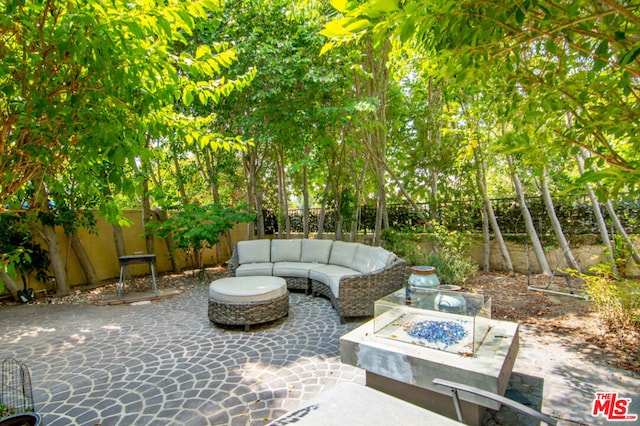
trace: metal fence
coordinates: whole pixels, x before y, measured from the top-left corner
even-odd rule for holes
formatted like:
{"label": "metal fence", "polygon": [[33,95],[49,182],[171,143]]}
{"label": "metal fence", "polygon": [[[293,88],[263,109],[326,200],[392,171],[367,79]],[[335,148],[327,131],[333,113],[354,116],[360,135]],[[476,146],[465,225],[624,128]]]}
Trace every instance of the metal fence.
{"label": "metal fence", "polygon": [[[593,209],[588,197],[560,197],[554,199],[555,211],[566,235],[576,235],[595,234],[599,232]],[[471,201],[458,201],[454,203],[442,203],[438,205],[437,220],[439,224],[450,229],[466,230],[476,233],[482,233],[481,207]],[[501,230],[505,234],[526,234],[525,224],[518,201],[514,198],[491,199],[495,215]],[[399,204],[388,206],[389,226],[394,229],[422,229],[424,225],[412,206]],[[615,205],[615,210],[626,231],[631,234],[640,234],[640,200],[634,199],[621,201]],[[526,202],[538,233],[542,235],[551,235],[553,231],[542,197],[527,197]],[[366,234],[375,228],[376,206],[361,206],[358,231]],[[280,225],[276,213],[266,209],[263,213],[265,221],[265,233],[270,234],[277,233]],[[292,232],[303,232],[303,209],[292,209],[288,211]],[[336,228],[336,216],[334,211],[326,210],[324,222],[324,232],[333,233]],[[309,232],[317,232],[320,208],[312,208],[309,212]],[[430,208],[428,204],[418,204],[424,217],[430,217]],[[611,224],[604,205],[600,205],[601,210],[610,229]]]}

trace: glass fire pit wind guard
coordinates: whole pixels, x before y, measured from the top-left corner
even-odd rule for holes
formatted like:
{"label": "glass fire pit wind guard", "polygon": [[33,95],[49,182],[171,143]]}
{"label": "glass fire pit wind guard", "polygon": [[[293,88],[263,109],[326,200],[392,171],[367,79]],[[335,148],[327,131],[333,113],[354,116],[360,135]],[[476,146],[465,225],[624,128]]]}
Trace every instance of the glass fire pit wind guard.
{"label": "glass fire pit wind guard", "polygon": [[374,335],[389,339],[468,356],[474,355],[480,346],[491,326],[491,299],[480,294],[437,290],[412,291],[407,293],[402,289],[374,302]]}

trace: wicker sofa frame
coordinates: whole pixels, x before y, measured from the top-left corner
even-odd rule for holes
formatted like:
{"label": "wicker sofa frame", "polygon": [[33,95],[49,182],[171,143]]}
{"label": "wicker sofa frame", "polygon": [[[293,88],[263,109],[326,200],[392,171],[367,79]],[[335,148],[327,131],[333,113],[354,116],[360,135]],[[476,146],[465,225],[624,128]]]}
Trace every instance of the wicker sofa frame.
{"label": "wicker sofa frame", "polygon": [[[346,318],[355,317],[369,317],[374,315],[374,302],[379,299],[405,286],[407,268],[405,259],[397,258],[391,265],[373,272],[344,276],[339,280],[339,297],[335,297],[331,289],[326,283],[306,278],[280,276],[287,281],[287,288],[291,290],[301,290],[316,296],[320,295],[329,299],[340,318],[341,323],[346,323]],[[228,263],[228,270],[233,276],[239,265],[238,251],[236,246]]]}

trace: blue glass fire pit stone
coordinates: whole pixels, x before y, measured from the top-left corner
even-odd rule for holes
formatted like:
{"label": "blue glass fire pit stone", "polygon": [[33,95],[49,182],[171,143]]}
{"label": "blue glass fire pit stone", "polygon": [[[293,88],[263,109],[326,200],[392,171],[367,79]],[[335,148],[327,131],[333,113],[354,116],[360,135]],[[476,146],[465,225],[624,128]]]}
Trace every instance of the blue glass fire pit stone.
{"label": "blue glass fire pit stone", "polygon": [[438,321],[428,320],[407,325],[406,333],[412,337],[419,339],[423,339],[432,344],[442,344],[445,348],[449,346],[457,343],[467,336],[467,331],[459,321]]}

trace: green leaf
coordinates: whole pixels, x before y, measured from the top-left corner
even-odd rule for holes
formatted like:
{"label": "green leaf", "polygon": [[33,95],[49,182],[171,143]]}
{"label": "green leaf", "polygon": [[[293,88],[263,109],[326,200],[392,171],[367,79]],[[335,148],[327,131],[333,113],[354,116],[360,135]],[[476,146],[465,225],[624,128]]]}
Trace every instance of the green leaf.
{"label": "green leaf", "polygon": [[377,18],[383,15],[398,10],[398,0],[372,0],[367,6],[364,14],[370,18]]}
{"label": "green leaf", "polygon": [[625,66],[631,63],[633,63],[640,54],[640,45],[639,45],[633,49],[631,49],[626,52],[620,56],[619,62],[621,66]]}
{"label": "green leaf", "polygon": [[197,59],[201,59],[202,57],[211,55],[211,49],[209,46],[205,45],[201,45],[197,47],[195,57]]}
{"label": "green leaf", "polygon": [[183,105],[187,106],[191,105],[194,99],[191,87],[184,87],[182,93]]}
{"label": "green leaf", "polygon": [[333,42],[326,42],[322,47],[319,54],[320,54],[320,56],[324,55],[326,52],[334,48],[335,47],[335,43]]}
{"label": "green leaf", "polygon": [[363,30],[371,26],[371,22],[367,19],[359,19],[347,25],[348,26],[344,29],[349,33],[355,33]]}
{"label": "green leaf", "polygon": [[319,34],[329,38],[341,38],[352,34],[350,31],[346,29],[349,24],[353,23],[353,18],[347,17],[331,21],[325,24],[324,29],[319,32]]}
{"label": "green leaf", "polygon": [[524,22],[525,18],[525,13],[522,9],[520,5],[516,5],[516,14],[515,12],[516,21],[518,24],[522,24]]}
{"label": "green leaf", "polygon": [[596,56],[594,64],[593,70],[597,72],[604,68],[608,62],[601,58],[607,58],[610,56],[609,49],[609,44],[607,39],[601,41],[597,48],[595,52]]}
{"label": "green leaf", "polygon": [[414,29],[415,31],[414,22],[411,20],[406,20],[402,25],[400,31],[400,39],[402,43],[405,43],[411,39],[414,35]]}
{"label": "green leaf", "polygon": [[331,0],[330,2],[333,7],[340,12],[345,13],[348,9],[349,1],[347,0]]}

